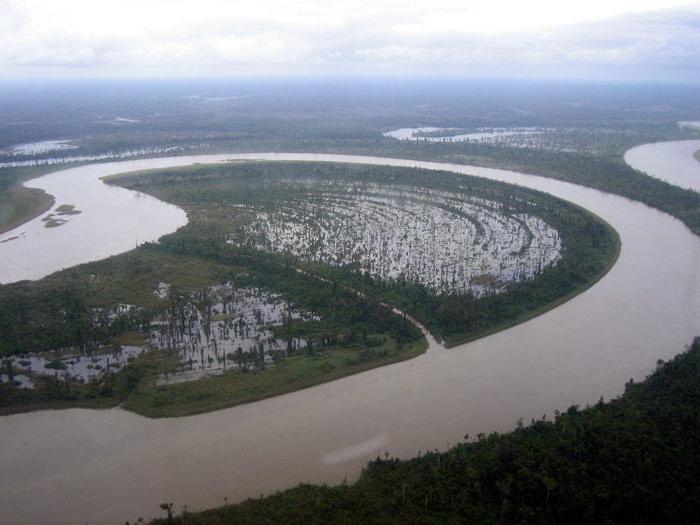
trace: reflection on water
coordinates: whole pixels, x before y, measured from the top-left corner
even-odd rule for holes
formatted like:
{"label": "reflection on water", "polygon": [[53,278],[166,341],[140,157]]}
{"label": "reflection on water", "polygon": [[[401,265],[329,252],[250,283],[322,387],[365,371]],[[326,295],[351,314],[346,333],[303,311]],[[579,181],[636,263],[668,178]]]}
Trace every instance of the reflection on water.
{"label": "reflection on water", "polygon": [[34,155],[38,155],[58,151],[71,150],[78,149],[79,146],[73,144],[71,140],[49,140],[37,142],[27,143],[16,145],[11,148],[11,155],[15,156]]}
{"label": "reflection on water", "polygon": [[176,302],[154,326],[150,341],[154,347],[171,351],[176,351],[180,365],[177,371],[162,378],[162,383],[174,383],[222,373],[234,369],[243,371],[264,368],[272,365],[276,357],[282,357],[307,347],[306,340],[294,337],[283,339],[274,336],[274,328],[305,320],[320,320],[318,316],[296,310],[278,294],[267,293],[257,288],[235,288],[230,284],[212,287],[198,294],[191,300]]}
{"label": "reflection on water", "polygon": [[[110,346],[58,349],[37,354],[17,354],[4,357],[1,364],[5,374],[0,376],[0,381],[14,381],[19,387],[33,389],[37,381],[50,377],[61,381],[82,384],[101,379],[110,372],[117,372],[141,354],[154,349],[165,350],[178,363],[175,369],[166,371],[159,379],[160,385],[199,379],[205,376],[220,375],[227,370],[250,371],[272,366],[276,360],[295,353],[307,347],[307,340],[297,337],[277,337],[273,330],[299,322],[321,320],[318,316],[294,308],[278,294],[268,293],[258,288],[235,288],[229,283],[211,287],[190,296],[171,296],[167,283],[160,283],[155,292],[171,304],[152,322],[148,344],[137,346]],[[97,326],[106,326],[143,311],[134,305],[119,304],[110,309],[93,309],[92,322]]]}
{"label": "reflection on water", "polygon": [[[8,361],[13,372],[13,380],[20,381],[22,388],[34,388],[36,379],[47,376],[63,381],[85,383],[98,379],[107,373],[117,371],[129,362],[145,351],[145,348],[136,346],[121,346],[114,349],[99,349],[88,351],[61,352],[54,355],[50,352],[39,354],[28,354],[14,355],[3,358],[3,369],[8,370]],[[7,373],[2,375],[2,381],[10,379]]]}
{"label": "reflection on water", "polygon": [[536,135],[544,132],[546,128],[524,127],[500,128],[480,128],[477,132],[462,133],[456,128],[422,127],[414,128],[401,128],[383,133],[383,136],[393,138],[399,140],[433,142],[495,142],[501,139],[508,139],[526,135]]}
{"label": "reflection on water", "polygon": [[[23,167],[66,164],[76,162],[85,162],[101,160],[124,159],[143,156],[174,152],[180,150],[180,147],[174,146],[170,147],[158,147],[107,153],[86,155],[77,155],[17,160],[0,160],[0,168]],[[69,143],[72,141],[48,141],[44,142],[26,144],[15,146],[9,156],[23,156],[36,155],[60,151],[78,149],[78,146]]]}

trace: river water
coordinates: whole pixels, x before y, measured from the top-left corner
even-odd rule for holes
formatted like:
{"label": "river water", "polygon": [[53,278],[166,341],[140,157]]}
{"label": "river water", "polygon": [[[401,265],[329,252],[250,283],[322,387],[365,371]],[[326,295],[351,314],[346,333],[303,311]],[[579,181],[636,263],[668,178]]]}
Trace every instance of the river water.
{"label": "river water", "polygon": [[[158,515],[160,502],[170,501],[193,510],[293,486],[299,482],[337,482],[354,479],[368,460],[385,451],[401,458],[459,442],[465,434],[511,429],[521,416],[526,422],[574,404],[583,405],[621,394],[625,380],[645,378],[660,358],[669,359],[700,333],[700,241],[680,221],[642,204],[559,181],[500,170],[384,158],[303,154],[250,154],[144,160],[81,167],[80,178],[67,176],[76,170],[66,170],[30,182],[57,195],[57,204],[73,204],[85,212],[54,230],[66,236],[41,258],[34,259],[34,278],[75,263],[76,259],[91,260],[131,248],[134,236],[145,241],[142,225],[153,237],[182,225],[182,215],[150,198],[144,207],[155,222],[159,209],[172,213],[158,231],[140,223],[137,229],[129,217],[101,216],[104,207],[88,208],[88,200],[107,198],[94,193],[109,191],[115,208],[146,198],[92,183],[98,176],[121,171],[241,158],[320,161],[325,160],[445,169],[520,184],[566,198],[600,215],[616,228],[624,242],[620,259],[607,276],[592,288],[563,305],[528,322],[474,342],[447,350],[434,346],[422,356],[279,397],[211,413],[176,419],[150,420],[119,409],[46,411],[0,417],[3,445],[0,449],[0,523],[116,523]],[[16,280],[18,271],[2,265],[0,280]],[[28,233],[23,253],[44,253],[40,246],[33,247]],[[34,233],[34,244],[44,243],[32,223],[21,228]],[[0,258],[12,246],[17,240],[0,245]],[[94,230],[78,225],[84,219],[100,227]],[[66,246],[79,254],[62,255]],[[70,237],[71,230],[86,237]],[[108,250],[95,246],[107,242]]]}
{"label": "river water", "polygon": [[700,149],[700,140],[685,140],[681,141],[662,142],[640,145],[627,151],[624,157],[626,162],[634,168],[683,188],[690,189],[700,192],[700,162],[692,155]]}

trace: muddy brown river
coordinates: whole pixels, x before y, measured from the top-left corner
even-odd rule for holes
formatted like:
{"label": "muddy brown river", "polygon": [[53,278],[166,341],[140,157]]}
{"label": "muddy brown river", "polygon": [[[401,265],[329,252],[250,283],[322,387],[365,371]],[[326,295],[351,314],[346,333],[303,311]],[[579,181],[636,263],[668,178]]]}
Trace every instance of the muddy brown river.
{"label": "muddy brown river", "polygon": [[[381,452],[408,458],[420,450],[443,448],[460,441],[466,433],[512,430],[519,417],[526,422],[574,404],[582,405],[620,394],[627,379],[641,380],[654,369],[657,359],[673,357],[700,332],[700,241],[680,221],[637,202],[558,181],[506,171],[448,164],[368,157],[303,154],[249,154],[169,158],[94,165],[58,172],[29,182],[57,196],[57,204],[70,203],[85,211],[47,234],[35,221],[23,226],[25,237],[0,245],[0,282],[45,275],[65,266],[99,258],[134,247],[134,237],[144,241],[174,230],[184,222],[180,210],[139,194],[114,192],[96,179],[109,173],[238,158],[351,162],[413,166],[477,175],[538,189],[579,204],[604,218],[620,233],[623,245],[620,259],[607,276],[589,290],[544,315],[481,340],[447,350],[434,345],[420,357],[275,398],[205,414],[183,418],[151,420],[119,409],[46,411],[2,417],[0,423],[3,445],[0,449],[0,521],[4,523],[116,523],[160,515],[159,504],[168,500],[195,510],[287,488],[299,482],[335,483],[356,478],[364,464]],[[89,207],[87,201],[142,207],[143,217],[168,216],[156,226],[106,213],[107,204]],[[6,255],[20,265],[5,265]],[[43,252],[41,259],[25,258]],[[64,236],[52,240],[53,231]]]}

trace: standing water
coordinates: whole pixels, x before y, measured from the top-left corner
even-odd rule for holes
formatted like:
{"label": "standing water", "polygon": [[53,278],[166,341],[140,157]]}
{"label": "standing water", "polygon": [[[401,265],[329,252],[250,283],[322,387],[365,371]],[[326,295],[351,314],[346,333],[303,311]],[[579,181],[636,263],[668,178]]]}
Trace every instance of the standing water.
{"label": "standing water", "polygon": [[[157,515],[163,500],[194,510],[290,487],[300,482],[335,483],[354,479],[368,460],[385,451],[401,458],[461,441],[465,434],[510,430],[521,416],[525,421],[569,407],[619,395],[629,378],[642,379],[654,368],[658,358],[669,359],[700,333],[700,241],[680,221],[637,202],[559,181],[500,170],[387,158],[304,154],[250,154],[144,160],[89,166],[55,173],[30,182],[57,196],[57,203],[73,204],[84,212],[51,232],[63,232],[60,240],[47,237],[36,220],[18,229],[27,231],[20,253],[7,252],[20,266],[2,266],[0,279],[8,282],[28,274],[36,278],[62,267],[130,249],[134,238],[159,235],[175,229],[185,222],[180,210],[143,195],[101,185],[97,177],[124,171],[242,158],[276,160],[332,161],[442,169],[505,181],[551,193],[585,207],[608,221],[621,235],[623,246],[619,261],[598,284],[572,300],[528,322],[471,343],[447,350],[433,349],[420,357],[285,395],[216,412],[175,419],[147,419],[117,408],[98,411],[78,409],[29,413],[0,418],[3,446],[0,450],[0,506],[6,523],[114,523]],[[87,203],[109,193],[116,208],[136,201],[152,220],[164,213],[158,229],[101,206],[88,208]],[[46,242],[50,248],[44,257],[33,258]],[[0,245],[0,251],[13,245],[14,241]],[[79,225],[84,219],[95,228]]]}

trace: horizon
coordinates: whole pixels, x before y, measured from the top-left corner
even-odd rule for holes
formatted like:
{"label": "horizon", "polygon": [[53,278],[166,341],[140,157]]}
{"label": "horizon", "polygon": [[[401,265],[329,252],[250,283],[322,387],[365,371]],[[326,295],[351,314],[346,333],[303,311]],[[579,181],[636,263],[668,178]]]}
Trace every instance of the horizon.
{"label": "horizon", "polygon": [[281,0],[260,6],[246,0],[232,3],[204,0],[193,7],[186,2],[101,2],[97,7],[81,0],[71,0],[48,5],[32,0],[0,0],[0,70],[6,82],[19,80],[38,81],[65,79],[126,79],[155,80],[248,78],[253,79],[435,78],[486,79],[683,84],[700,84],[700,0],[646,0],[632,4],[623,0],[597,1],[573,5],[541,0],[523,5],[507,0],[489,3],[442,0],[429,8],[417,2],[367,2],[363,0],[341,5]]}

